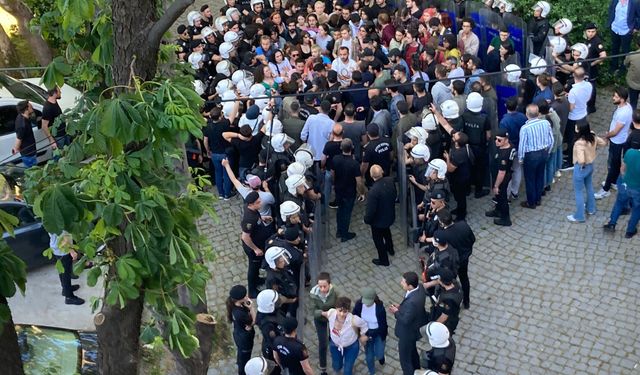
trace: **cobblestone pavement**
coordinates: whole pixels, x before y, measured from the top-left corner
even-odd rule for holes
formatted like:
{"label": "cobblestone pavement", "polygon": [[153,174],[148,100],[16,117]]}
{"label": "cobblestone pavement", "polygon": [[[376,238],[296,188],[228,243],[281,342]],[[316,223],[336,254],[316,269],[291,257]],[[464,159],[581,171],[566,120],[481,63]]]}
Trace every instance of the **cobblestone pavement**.
{"label": "cobblestone pavement", "polygon": [[[603,233],[601,226],[607,221],[615,196],[597,202],[598,212],[583,224],[570,223],[564,218],[573,210],[574,202],[570,171],[564,173],[543,200],[543,204],[535,210],[522,209],[517,203],[511,206],[514,225],[509,228],[495,227],[482,213],[491,206],[488,198],[470,200],[469,223],[476,233],[477,241],[470,263],[471,293],[471,309],[463,311],[455,339],[458,345],[455,373],[460,374],[620,374],[639,373],[640,344],[637,338],[640,334],[637,320],[640,315],[640,265],[637,254],[640,244],[638,237],[629,240],[623,238],[627,217],[622,218],[617,232],[612,235]],[[399,285],[400,275],[407,270],[418,270],[413,249],[405,248],[399,228],[393,227],[397,254],[388,268],[375,267],[370,261],[376,254],[368,227],[362,223],[363,203],[354,209],[352,228],[359,235],[356,239],[343,244],[331,237],[327,251],[329,261],[323,269],[331,272],[334,284],[346,295],[355,300],[364,286],[374,285],[385,304],[400,302],[403,294]],[[213,308],[222,311],[224,299],[231,284],[245,283],[246,259],[239,245],[240,200],[218,203],[219,222],[208,220],[202,227],[214,246],[218,259],[210,266],[214,276],[207,296]],[[598,134],[608,126],[612,109],[608,93],[600,92],[599,111],[590,118]],[[400,374],[396,340],[392,332],[387,342],[387,364],[378,368],[381,374]],[[606,173],[606,148],[598,152],[594,186],[603,181]],[[317,347],[313,325],[309,322],[305,328],[305,339],[315,366]],[[211,366],[211,374],[230,374],[234,372],[234,358]],[[356,374],[366,374],[363,354],[356,364]],[[331,210],[330,233],[335,230],[335,211]],[[429,346],[424,338],[418,345],[424,350]],[[396,321],[390,316],[389,322],[391,333]],[[258,353],[259,343],[257,339],[253,352]]]}
{"label": "cobblestone pavement", "polygon": [[[624,230],[628,216],[621,217],[618,230],[613,236],[602,232],[601,226],[607,221],[615,195],[597,202],[598,212],[583,224],[570,223],[564,218],[573,211],[574,202],[571,172],[563,172],[561,177],[543,199],[543,204],[535,210],[524,209],[513,203],[511,208],[514,225],[509,228],[496,227],[482,214],[491,206],[489,198],[470,199],[468,221],[477,237],[469,271],[472,285],[470,310],[464,310],[455,337],[458,348],[455,374],[636,374],[640,373],[640,328],[637,323],[640,316],[640,263],[637,253],[640,248],[640,238],[624,239]],[[388,268],[375,267],[370,261],[376,254],[369,229],[362,221],[363,204],[358,204],[353,212],[352,230],[359,234],[356,239],[343,244],[332,238],[326,250],[328,262],[323,269],[331,272],[334,284],[347,296],[355,300],[364,286],[374,285],[385,304],[400,302],[403,294],[399,285],[400,275],[407,270],[418,270],[414,250],[405,247],[398,225],[393,228],[397,254]],[[210,266],[213,276],[207,295],[211,310],[222,313],[227,292],[232,285],[245,282],[246,259],[239,242],[240,199],[217,203],[218,220],[204,219],[201,227],[214,246],[217,258]],[[608,127],[613,109],[609,93],[599,89],[598,112],[589,118],[598,134]],[[387,365],[377,367],[380,374],[400,374],[396,339],[392,332],[396,321],[389,316],[390,334],[387,343]],[[606,174],[606,148],[598,152],[594,182],[597,191]],[[313,326],[310,320],[304,330],[305,342],[310,350],[314,367],[317,363],[317,345]],[[234,357],[212,364],[210,374],[236,374]],[[362,353],[356,365],[355,374],[367,374]],[[335,231],[335,211],[331,210],[329,234]],[[417,345],[424,350],[429,346],[424,338]],[[260,342],[257,337],[254,347],[255,355],[259,352]],[[219,9],[221,1],[214,1],[213,9]],[[206,1],[198,0],[197,7]]]}

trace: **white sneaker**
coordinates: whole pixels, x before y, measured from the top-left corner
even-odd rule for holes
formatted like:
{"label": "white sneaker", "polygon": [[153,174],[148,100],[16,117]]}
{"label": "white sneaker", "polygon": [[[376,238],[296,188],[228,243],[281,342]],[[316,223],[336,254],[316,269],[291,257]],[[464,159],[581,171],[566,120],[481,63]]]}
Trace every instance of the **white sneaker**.
{"label": "white sneaker", "polygon": [[561,176],[562,175],[560,170],[557,170],[555,174],[556,179],[557,178],[560,178]]}
{"label": "white sneaker", "polygon": [[576,223],[580,223],[584,222],[584,220],[582,221],[577,220],[573,215],[569,215],[566,217],[568,221]]}
{"label": "white sneaker", "polygon": [[[618,189],[616,184],[611,184],[611,189],[615,190],[617,191]],[[602,188],[603,187],[605,186],[605,182],[607,181],[603,181],[601,184]]]}
{"label": "white sneaker", "polygon": [[595,199],[599,200],[607,197],[611,195],[611,193],[607,191],[603,190],[605,189],[599,189],[601,190],[594,194]]}

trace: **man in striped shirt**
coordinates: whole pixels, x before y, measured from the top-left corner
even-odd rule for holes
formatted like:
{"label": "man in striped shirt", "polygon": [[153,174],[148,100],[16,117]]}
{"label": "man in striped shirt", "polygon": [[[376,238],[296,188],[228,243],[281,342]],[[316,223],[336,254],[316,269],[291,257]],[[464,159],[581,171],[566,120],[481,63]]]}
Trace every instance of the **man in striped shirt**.
{"label": "man in striped shirt", "polygon": [[544,187],[544,181],[545,165],[550,147],[553,145],[553,137],[550,122],[543,118],[539,118],[539,111],[538,106],[534,104],[529,104],[526,109],[527,121],[520,130],[519,137],[518,158],[523,167],[523,172],[525,181],[527,201],[521,202],[521,206],[527,208],[534,209],[541,204],[541,198]]}

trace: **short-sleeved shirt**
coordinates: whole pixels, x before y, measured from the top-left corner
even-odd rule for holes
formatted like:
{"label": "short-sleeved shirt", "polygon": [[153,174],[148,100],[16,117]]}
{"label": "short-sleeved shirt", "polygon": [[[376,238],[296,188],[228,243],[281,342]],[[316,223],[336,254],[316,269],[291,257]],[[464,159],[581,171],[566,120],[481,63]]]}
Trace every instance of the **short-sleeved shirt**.
{"label": "short-sleeved shirt", "polygon": [[471,177],[471,172],[472,162],[470,156],[470,149],[468,151],[466,146],[462,148],[452,148],[450,152],[450,162],[457,167],[455,171],[451,173],[451,180],[454,184],[457,183],[464,183],[468,181]]}
{"label": "short-sleeved shirt", "polygon": [[23,115],[19,114],[16,119],[15,123],[15,127],[16,137],[21,140],[20,153],[22,156],[26,156],[31,157],[36,156],[37,152],[35,138],[31,124],[30,120],[26,119]]}
{"label": "short-sleeved shirt", "polygon": [[209,148],[212,154],[224,154],[229,144],[222,136],[223,132],[230,132],[230,124],[228,119],[223,119],[218,121],[209,120],[207,125],[204,130],[204,135],[207,139]]}
{"label": "short-sleeved shirt", "polygon": [[568,97],[569,103],[575,105],[574,109],[569,111],[569,119],[576,121],[585,118],[587,115],[587,102],[591,97],[592,91],[592,87],[591,83],[585,80],[574,84],[569,92]]}
{"label": "short-sleeved shirt", "polygon": [[626,166],[626,171],[623,179],[629,188],[634,189],[640,189],[640,150],[634,149],[629,149],[625,154],[623,159]]}
{"label": "short-sleeved shirt", "polygon": [[365,125],[363,121],[355,121],[350,123],[344,122],[339,123],[343,126],[343,137],[349,139],[353,142],[354,148],[353,154],[356,160],[360,161],[362,157],[361,155],[362,149],[361,143],[362,141],[362,136],[366,134],[366,130]]}
{"label": "short-sleeved shirt", "polygon": [[615,128],[618,123],[624,124],[623,128],[615,136],[610,138],[611,142],[618,145],[623,144],[626,142],[629,133],[629,129],[632,123],[633,111],[632,106],[628,103],[621,107],[617,107],[612,117],[612,120],[610,124],[609,131],[611,131]]}
{"label": "short-sleeved shirt", "polygon": [[354,159],[352,155],[345,155],[342,154],[334,156],[333,160],[333,170],[335,174],[334,182],[335,192],[337,197],[346,198],[355,198],[357,193],[356,189],[357,185],[356,177],[361,176],[359,163]]}
{"label": "short-sleeved shirt", "polygon": [[258,155],[261,149],[261,144],[263,136],[261,131],[258,135],[254,136],[248,141],[244,141],[237,138],[232,139],[231,144],[237,149],[239,156],[239,167],[246,168],[251,168],[258,160]]}
{"label": "short-sleeved shirt", "polygon": [[469,139],[469,144],[473,146],[477,146],[486,147],[486,132],[491,130],[491,126],[486,115],[478,112],[473,112],[468,110],[464,112],[462,117],[464,121],[464,133],[468,135]]}
{"label": "short-sleeved shirt", "polygon": [[[54,103],[52,103],[47,100],[43,106],[42,119],[49,121],[49,128],[51,129],[53,126],[56,118],[62,114],[62,111],[57,101]],[[66,123],[62,121],[56,129],[55,137],[62,137],[66,135]]]}
{"label": "short-sleeved shirt", "polygon": [[341,154],[340,145],[342,141],[328,141],[325,145],[323,151],[323,155],[326,156],[326,165],[325,163],[326,170],[332,170],[333,168],[332,159],[337,155]]}
{"label": "short-sleeved shirt", "polygon": [[431,319],[436,320],[443,314],[447,315],[447,319],[445,323],[450,332],[454,332],[457,327],[459,321],[460,305],[463,298],[461,288],[456,284],[453,289],[447,290],[442,288],[437,301],[433,307]]}
{"label": "short-sleeved shirt", "polygon": [[309,353],[305,345],[295,338],[284,336],[277,336],[273,342],[274,348],[278,353],[281,365],[286,369],[288,369],[290,375],[304,375],[305,373],[300,362],[301,362],[309,358]]}
{"label": "short-sleeved shirt", "polygon": [[384,137],[380,137],[371,141],[364,147],[363,162],[369,163],[369,167],[375,164],[380,165],[384,172],[385,177],[389,175],[391,166],[391,155],[392,149],[389,138]]}
{"label": "short-sleeved shirt", "polygon": [[248,308],[244,306],[237,306],[233,305],[231,312],[233,323],[233,327],[234,331],[243,332],[241,331],[246,331],[246,326],[251,327],[253,320],[251,316]]}
{"label": "short-sleeved shirt", "polygon": [[261,220],[259,212],[250,209],[245,207],[243,215],[241,222],[241,228],[244,233],[248,233],[255,245],[261,249],[263,249],[266,238],[263,238],[263,234],[261,228]]}
{"label": "short-sleeved shirt", "polygon": [[501,171],[505,171],[505,178],[503,181],[503,183],[507,182],[510,177],[512,173],[512,169],[513,161],[517,157],[517,153],[514,147],[511,146],[507,148],[498,148],[494,156],[494,177]]}

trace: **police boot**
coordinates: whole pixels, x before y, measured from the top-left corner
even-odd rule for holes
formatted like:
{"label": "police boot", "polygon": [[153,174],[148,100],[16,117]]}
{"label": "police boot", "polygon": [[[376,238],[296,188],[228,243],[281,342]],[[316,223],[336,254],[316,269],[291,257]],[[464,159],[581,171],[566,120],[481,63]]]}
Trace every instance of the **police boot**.
{"label": "police boot", "polygon": [[494,220],[494,224],[502,226],[511,226],[512,224],[510,218],[497,218],[495,219]]}
{"label": "police boot", "polygon": [[499,217],[498,211],[495,209],[488,211],[485,212],[485,216],[488,217]]}

